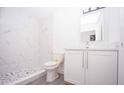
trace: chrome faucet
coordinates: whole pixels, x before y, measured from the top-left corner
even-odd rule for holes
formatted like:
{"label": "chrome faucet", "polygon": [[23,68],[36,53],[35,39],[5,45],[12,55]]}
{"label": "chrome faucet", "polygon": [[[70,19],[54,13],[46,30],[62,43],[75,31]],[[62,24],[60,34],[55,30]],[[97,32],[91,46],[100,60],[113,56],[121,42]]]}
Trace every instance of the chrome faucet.
{"label": "chrome faucet", "polygon": [[86,41],[86,48],[89,48],[89,41]]}

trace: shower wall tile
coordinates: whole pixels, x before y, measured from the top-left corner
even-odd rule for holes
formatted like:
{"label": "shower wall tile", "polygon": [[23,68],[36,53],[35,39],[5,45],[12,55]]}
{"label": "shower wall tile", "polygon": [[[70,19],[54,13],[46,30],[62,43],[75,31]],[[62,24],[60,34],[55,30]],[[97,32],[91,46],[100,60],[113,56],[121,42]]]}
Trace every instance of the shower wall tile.
{"label": "shower wall tile", "polygon": [[1,8],[0,11],[0,84],[6,84],[10,82],[14,81],[22,77],[24,77],[30,74],[34,73],[39,70],[42,70],[44,62],[51,60],[52,52],[52,31],[50,26],[51,22],[51,19],[44,16],[42,17],[39,11],[39,15],[41,16],[36,16],[34,11],[31,11],[31,8]]}

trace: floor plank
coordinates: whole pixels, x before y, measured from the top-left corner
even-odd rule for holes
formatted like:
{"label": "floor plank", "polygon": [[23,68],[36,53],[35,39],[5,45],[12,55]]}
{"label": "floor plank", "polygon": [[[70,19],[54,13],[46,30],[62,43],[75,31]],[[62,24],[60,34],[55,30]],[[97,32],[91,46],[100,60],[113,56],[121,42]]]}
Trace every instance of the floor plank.
{"label": "floor plank", "polygon": [[65,85],[64,82],[64,76],[61,74],[59,74],[59,79],[58,77],[55,81],[51,82],[46,82],[46,76],[44,76],[33,81],[27,84],[28,85]]}

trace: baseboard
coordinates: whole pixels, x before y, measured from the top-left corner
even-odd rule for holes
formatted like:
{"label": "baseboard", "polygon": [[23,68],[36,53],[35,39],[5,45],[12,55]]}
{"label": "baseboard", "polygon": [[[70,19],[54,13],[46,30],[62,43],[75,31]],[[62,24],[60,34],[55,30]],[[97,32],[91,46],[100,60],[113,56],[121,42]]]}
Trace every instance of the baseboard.
{"label": "baseboard", "polygon": [[33,81],[45,75],[46,73],[46,71],[44,70],[40,70],[42,71],[39,71],[27,77],[22,78],[19,80],[11,83],[8,85],[25,85],[31,82],[32,81]]}

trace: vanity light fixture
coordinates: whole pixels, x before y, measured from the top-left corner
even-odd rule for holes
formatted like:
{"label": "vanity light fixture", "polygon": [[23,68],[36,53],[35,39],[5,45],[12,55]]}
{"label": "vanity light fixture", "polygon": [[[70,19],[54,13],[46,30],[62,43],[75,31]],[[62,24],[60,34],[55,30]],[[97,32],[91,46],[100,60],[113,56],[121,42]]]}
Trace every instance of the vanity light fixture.
{"label": "vanity light fixture", "polygon": [[83,14],[86,14],[97,10],[105,8],[106,7],[91,7],[87,8],[83,10]]}

